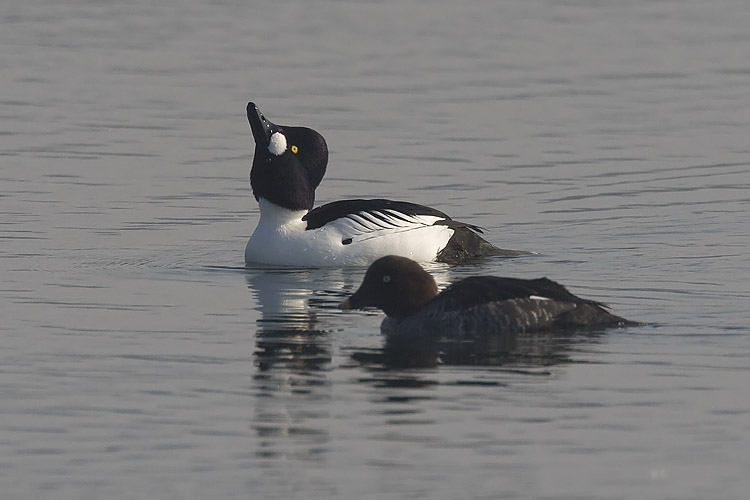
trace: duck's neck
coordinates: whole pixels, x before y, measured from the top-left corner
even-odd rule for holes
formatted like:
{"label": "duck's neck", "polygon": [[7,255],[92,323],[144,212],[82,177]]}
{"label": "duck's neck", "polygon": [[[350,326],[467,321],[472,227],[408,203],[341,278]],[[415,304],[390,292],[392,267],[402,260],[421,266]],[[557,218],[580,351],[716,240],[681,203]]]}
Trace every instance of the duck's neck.
{"label": "duck's neck", "polygon": [[276,226],[283,226],[292,223],[300,223],[302,218],[308,211],[306,210],[292,210],[281,207],[261,197],[258,201],[260,212],[260,219],[261,223]]}

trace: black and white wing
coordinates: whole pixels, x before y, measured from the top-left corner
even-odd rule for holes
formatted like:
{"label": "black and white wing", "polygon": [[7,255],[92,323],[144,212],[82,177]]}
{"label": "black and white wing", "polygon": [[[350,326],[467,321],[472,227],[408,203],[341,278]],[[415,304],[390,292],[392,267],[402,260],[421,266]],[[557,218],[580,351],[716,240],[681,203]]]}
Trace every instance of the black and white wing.
{"label": "black and white wing", "polygon": [[350,239],[362,240],[432,226],[446,226],[453,229],[461,227],[468,228],[473,231],[481,232],[480,228],[453,220],[443,212],[426,206],[412,203],[382,199],[353,199],[333,202],[317,208],[306,214],[302,219],[307,222],[307,230],[316,229],[330,224],[336,226],[344,236],[344,242]]}

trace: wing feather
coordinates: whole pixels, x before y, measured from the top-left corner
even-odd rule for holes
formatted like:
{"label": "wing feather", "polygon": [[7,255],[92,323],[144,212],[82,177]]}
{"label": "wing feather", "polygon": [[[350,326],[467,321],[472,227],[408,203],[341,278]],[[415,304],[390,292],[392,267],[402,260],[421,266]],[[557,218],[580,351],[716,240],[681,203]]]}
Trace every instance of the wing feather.
{"label": "wing feather", "polygon": [[345,217],[336,220],[330,223],[332,227],[336,227],[342,234],[342,239],[352,238],[356,238],[360,241],[367,239],[433,226],[438,219],[434,217],[421,217],[415,216],[400,218],[393,217],[381,212],[360,212],[355,214],[350,214]]}
{"label": "wing feather", "polygon": [[349,244],[353,242],[434,226],[444,226],[453,230],[464,228],[476,233],[482,233],[482,229],[476,226],[453,220],[444,213],[433,208],[413,203],[383,199],[351,199],[329,203],[308,212],[302,219],[307,222],[306,230],[311,230],[329,225],[341,232],[342,240]]}
{"label": "wing feather", "polygon": [[529,298],[542,301],[554,301],[581,304],[587,304],[605,308],[604,304],[579,297],[571,293],[562,285],[546,278],[530,279],[532,280],[489,276],[476,276],[464,279],[453,284],[447,288],[437,298],[444,310],[459,310],[487,303]]}
{"label": "wing feather", "polygon": [[363,212],[375,212],[395,214],[407,218],[414,216],[428,216],[447,221],[452,220],[446,214],[430,207],[413,203],[381,199],[353,199],[333,202],[314,209],[307,213],[302,219],[307,222],[307,230],[318,228],[343,217]]}

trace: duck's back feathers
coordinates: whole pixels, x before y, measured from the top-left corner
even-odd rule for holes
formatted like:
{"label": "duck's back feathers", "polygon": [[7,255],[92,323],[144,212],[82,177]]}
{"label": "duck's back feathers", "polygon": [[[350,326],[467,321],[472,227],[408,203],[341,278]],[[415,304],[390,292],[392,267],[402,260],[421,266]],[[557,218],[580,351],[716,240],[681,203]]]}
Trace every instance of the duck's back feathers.
{"label": "duck's back feathers", "polygon": [[367,230],[403,228],[414,224],[425,225],[444,226],[454,230],[464,229],[474,233],[483,233],[482,229],[478,226],[451,219],[448,215],[434,208],[414,203],[384,199],[350,199],[332,202],[312,210],[302,218],[307,224],[306,229],[310,230],[318,228],[337,220],[347,218],[361,225]]}
{"label": "duck's back feathers", "polygon": [[391,218],[401,219],[406,222],[411,222],[415,216],[427,216],[439,219],[451,220],[446,214],[433,208],[413,203],[383,199],[349,199],[329,203],[314,209],[307,213],[302,219],[307,222],[307,230],[319,228],[335,220],[348,217],[353,220],[358,220],[353,217],[359,214],[368,214],[375,218],[374,224],[380,224],[384,227],[397,227]]}
{"label": "duck's back feathers", "polygon": [[317,229],[330,224],[335,224],[342,232],[342,244],[347,245],[375,237],[380,237],[399,232],[427,227],[444,227],[452,230],[449,240],[436,252],[435,261],[452,264],[458,264],[474,258],[493,255],[511,257],[528,254],[531,252],[499,249],[478,235],[484,231],[478,226],[451,219],[448,215],[434,208],[414,203],[384,199],[351,199],[332,202],[312,210],[303,217],[307,230]]}
{"label": "duck's back feathers", "polygon": [[457,282],[448,287],[440,296],[445,310],[455,310],[468,308],[486,303],[516,299],[538,298],[540,300],[555,300],[575,303],[601,305],[593,301],[583,299],[572,294],[563,286],[545,277],[536,279],[524,279],[490,276],[473,276]]}
{"label": "duck's back feathers", "polygon": [[431,328],[449,337],[464,338],[468,332],[514,332],[560,330],[576,328],[595,328],[611,326],[624,326],[632,323],[610,313],[605,305],[599,302],[582,298],[570,293],[564,286],[546,278],[523,279],[488,276],[478,276],[464,279],[451,285],[431,301],[424,309],[425,316],[439,320],[432,323]]}

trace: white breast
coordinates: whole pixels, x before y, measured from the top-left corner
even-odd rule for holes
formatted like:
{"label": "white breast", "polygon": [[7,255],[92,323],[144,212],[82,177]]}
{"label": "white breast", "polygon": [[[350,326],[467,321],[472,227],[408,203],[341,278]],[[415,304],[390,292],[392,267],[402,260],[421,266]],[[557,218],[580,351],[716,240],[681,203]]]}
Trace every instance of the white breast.
{"label": "white breast", "polygon": [[338,219],[319,228],[308,231],[302,218],[306,212],[285,210],[261,198],[259,202],[261,209],[261,218],[256,229],[248,242],[245,252],[245,262],[250,263],[284,266],[319,267],[366,266],[378,258],[387,255],[398,255],[408,257],[419,262],[433,261],[453,234],[453,230],[443,225],[432,225],[439,218],[428,216],[395,216],[384,212],[378,217],[364,213]]}

